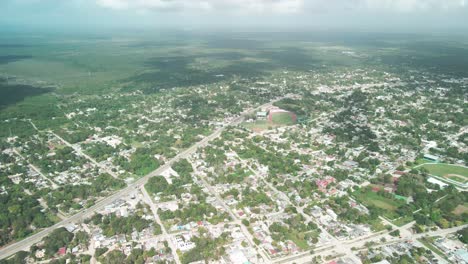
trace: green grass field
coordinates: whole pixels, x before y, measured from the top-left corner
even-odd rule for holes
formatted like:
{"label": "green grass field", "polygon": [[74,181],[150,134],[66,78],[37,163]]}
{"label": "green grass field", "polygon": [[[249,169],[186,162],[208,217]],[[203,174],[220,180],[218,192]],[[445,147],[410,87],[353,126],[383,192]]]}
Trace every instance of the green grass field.
{"label": "green grass field", "polygon": [[419,165],[429,163],[434,163],[428,160],[424,159],[420,158],[422,159],[417,159],[414,163],[414,165]]}
{"label": "green grass field", "polygon": [[254,131],[260,131],[277,128],[278,127],[294,125],[295,123],[290,113],[277,113],[272,116],[272,121],[266,120],[257,120],[254,122],[245,122],[244,121],[243,126]]}
{"label": "green grass field", "polygon": [[425,164],[420,167],[422,167],[426,168],[429,172],[431,174],[436,176],[448,178],[459,182],[464,183],[468,182],[468,168],[467,168],[460,166],[444,164]]}
{"label": "green grass field", "polygon": [[295,122],[292,117],[290,113],[277,113],[272,115],[272,120],[274,124],[283,125],[291,125],[295,124]]}
{"label": "green grass field", "polygon": [[271,125],[268,121],[264,120],[258,120],[254,122],[244,122],[243,125],[247,128],[254,130],[266,130],[270,128],[274,127],[272,123]]}
{"label": "green grass field", "polygon": [[400,227],[405,225],[409,223],[414,220],[412,216],[403,216],[405,217],[401,217],[391,222],[394,224]]}
{"label": "green grass field", "polygon": [[365,205],[372,205],[384,210],[385,210],[385,214],[384,215],[389,218],[392,219],[396,217],[395,210],[400,206],[404,204],[404,202],[403,201],[386,198],[375,193],[371,191],[362,192],[362,190],[359,190],[355,192],[354,191],[353,195],[356,199],[358,201]]}

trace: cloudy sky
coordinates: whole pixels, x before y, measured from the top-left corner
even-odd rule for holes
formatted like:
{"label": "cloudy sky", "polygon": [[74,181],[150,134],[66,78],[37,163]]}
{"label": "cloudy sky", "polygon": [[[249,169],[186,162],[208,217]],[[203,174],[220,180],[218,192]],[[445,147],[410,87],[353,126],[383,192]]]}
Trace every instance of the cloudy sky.
{"label": "cloudy sky", "polygon": [[193,28],[266,28],[327,29],[331,28],[344,29],[408,31],[413,30],[438,31],[468,29],[468,0],[0,0],[0,26],[24,26],[102,28],[153,28],[176,27],[188,29]]}

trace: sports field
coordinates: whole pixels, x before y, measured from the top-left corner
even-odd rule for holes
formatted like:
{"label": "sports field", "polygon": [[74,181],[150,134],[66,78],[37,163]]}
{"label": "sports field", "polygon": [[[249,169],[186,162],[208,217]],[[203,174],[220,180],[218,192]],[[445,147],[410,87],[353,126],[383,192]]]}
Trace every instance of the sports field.
{"label": "sports field", "polygon": [[288,112],[283,112],[285,113],[276,113],[272,114],[272,121],[274,124],[283,125],[291,125],[295,124],[295,121],[293,117],[293,114]]}
{"label": "sports field", "polygon": [[462,183],[467,183],[468,181],[468,168],[461,166],[446,164],[423,164],[425,165],[420,166],[426,168],[428,170],[430,174],[437,176],[446,178]]}
{"label": "sports field", "polygon": [[252,130],[257,132],[265,130],[272,129],[280,127],[293,125],[296,124],[296,118],[294,113],[290,112],[280,112],[278,113],[274,113],[269,116],[266,120],[257,120],[253,122],[245,122],[243,125],[248,128]]}

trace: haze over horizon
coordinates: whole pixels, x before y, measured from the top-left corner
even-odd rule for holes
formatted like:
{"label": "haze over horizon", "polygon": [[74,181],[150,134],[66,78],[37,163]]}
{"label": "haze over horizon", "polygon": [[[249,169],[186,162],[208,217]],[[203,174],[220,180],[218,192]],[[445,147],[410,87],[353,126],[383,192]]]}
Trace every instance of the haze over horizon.
{"label": "haze over horizon", "polygon": [[124,28],[143,29],[163,28],[194,29],[209,29],[214,28],[235,29],[302,30],[328,30],[332,29],[389,32],[400,32],[461,33],[468,28],[468,2],[464,0],[337,0],[328,1],[322,0],[72,0],[68,1],[56,0],[5,0],[0,3],[0,24],[4,29],[29,28],[92,30]]}

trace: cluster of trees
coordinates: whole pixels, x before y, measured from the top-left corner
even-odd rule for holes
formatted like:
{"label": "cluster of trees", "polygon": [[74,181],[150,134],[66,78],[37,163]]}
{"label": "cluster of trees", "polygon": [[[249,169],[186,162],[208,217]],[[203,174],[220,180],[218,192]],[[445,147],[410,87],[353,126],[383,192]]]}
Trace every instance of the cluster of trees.
{"label": "cluster of trees", "polygon": [[[149,259],[157,254],[156,250],[153,247],[149,250],[145,251],[141,249],[133,249],[128,256],[124,254],[119,250],[115,250],[111,251],[105,256],[102,255],[107,252],[109,248],[101,248],[96,250],[95,255],[100,263],[107,264],[121,263],[122,264],[144,264]],[[166,263],[161,261],[156,263]],[[166,247],[166,252],[168,248],[170,251],[170,248]]]}
{"label": "cluster of trees", "polygon": [[[145,186],[146,190],[151,193],[156,194],[161,192],[163,196],[176,195],[179,199],[184,191],[187,184],[193,183],[193,180],[191,174],[193,171],[192,165],[186,159],[182,159],[171,166],[179,175],[179,177],[175,177],[172,181],[172,184],[169,184],[166,179],[162,176],[157,176],[150,178]],[[201,192],[192,186],[191,193],[203,196],[202,192]]]}
{"label": "cluster of trees", "polygon": [[[447,228],[465,223],[468,218],[468,214],[466,212],[461,214],[455,214],[454,211],[457,206],[465,204],[468,200],[468,194],[465,192],[460,192],[452,186],[448,186],[440,190],[435,186],[430,186],[432,189],[437,189],[429,193],[427,190],[427,184],[424,175],[418,174],[408,174],[401,177],[398,182],[397,189],[397,194],[408,196],[412,196],[414,201],[413,203],[399,207],[397,211],[401,216],[412,215],[416,221],[417,224],[422,226],[426,225],[428,226],[436,224],[442,228]],[[417,213],[413,214],[417,209],[421,209]]]}
{"label": "cluster of trees", "polygon": [[214,224],[224,221],[224,219],[229,218],[226,214],[218,214],[217,210],[211,204],[203,203],[191,203],[181,209],[177,210],[173,212],[169,210],[164,210],[158,209],[158,213],[163,221],[174,219],[178,219],[184,223],[188,223],[194,221],[201,221],[206,219]]}
{"label": "cluster of trees", "polygon": [[376,170],[377,166],[381,164],[380,160],[379,160],[375,158],[369,158],[369,153],[368,155],[367,151],[362,151],[359,155],[359,156],[355,158],[355,161],[359,163],[359,167],[362,168],[367,169],[372,173],[374,173]]}
{"label": "cluster of trees", "polygon": [[334,197],[329,200],[328,204],[338,216],[339,218],[349,222],[360,224],[373,224],[376,220],[380,223],[378,216],[383,213],[381,209],[376,207],[372,205],[366,205],[369,210],[369,214],[364,213],[355,208],[351,208],[349,196],[342,196],[340,197]]}
{"label": "cluster of trees", "polygon": [[100,142],[96,142],[91,144],[86,145],[86,150],[87,154],[88,154],[96,159],[96,160],[101,161],[105,160],[111,156],[116,152],[115,148],[105,143]]}
{"label": "cluster of trees", "polygon": [[[43,239],[43,243],[39,246],[37,245],[33,245],[30,250],[33,253],[29,256],[36,260],[34,254],[37,250],[41,249],[45,249],[45,254],[46,260],[56,256],[60,248],[70,249],[78,245],[85,247],[85,248],[89,246],[89,236],[85,231],[80,231],[74,234],[68,231],[63,227],[61,227],[52,231],[48,236]],[[91,260],[91,256],[87,255],[76,256],[72,255],[73,256],[67,255],[72,258],[70,263],[87,263]],[[16,257],[17,261],[12,263],[23,263],[24,259],[28,256],[28,254],[18,253]],[[67,259],[54,259],[49,263],[65,263]]]}
{"label": "cluster of trees", "polygon": [[274,105],[280,108],[297,114],[298,115],[304,115],[308,113],[304,111],[305,108],[303,104],[303,100],[298,100],[289,98],[285,98],[280,101],[275,102]]}
{"label": "cluster of trees", "polygon": [[89,129],[81,127],[73,129],[73,132],[71,132],[63,130],[57,131],[57,134],[61,137],[67,141],[72,144],[78,143],[84,141],[88,138],[94,134],[94,133],[95,132],[90,129]]}
{"label": "cluster of trees", "polygon": [[[8,189],[8,193],[0,195],[0,246],[4,245],[14,240],[23,238],[32,233],[33,231],[32,227],[41,228],[52,225],[53,223],[49,216],[49,212],[39,205],[38,199],[38,195],[29,195],[25,193],[23,189],[16,185]],[[11,186],[12,184],[9,178],[5,177],[0,177],[0,186]]]}
{"label": "cluster of trees", "polygon": [[186,94],[188,95],[181,96],[174,100],[174,108],[178,109],[182,108],[183,109],[189,109],[187,114],[190,119],[194,121],[210,120],[215,117],[217,114],[215,105],[209,103],[207,99],[198,94]]}
{"label": "cluster of trees", "polygon": [[233,188],[227,191],[222,194],[222,197],[225,198],[231,195],[235,198],[238,199],[240,193],[238,189],[237,188]]}
{"label": "cluster of trees", "polygon": [[108,174],[102,174],[95,178],[90,185],[85,184],[79,185],[68,185],[62,186],[57,189],[52,191],[42,190],[39,192],[44,198],[50,208],[56,208],[60,207],[61,210],[67,211],[71,208],[75,209],[79,209],[83,207],[77,200],[81,201],[103,195],[105,192],[117,190],[122,188],[126,185],[124,181],[119,179],[114,178]]}
{"label": "cluster of trees", "polygon": [[[103,234],[108,237],[113,237],[111,236],[123,234],[128,235],[135,231],[140,232],[152,225],[160,232],[161,228],[158,224],[153,222],[149,220],[144,219],[137,214],[133,214],[127,217],[117,217],[114,213],[107,216],[104,216],[100,214],[95,214],[89,221],[95,225],[99,225],[103,231]],[[158,233],[158,231],[155,232]]]}
{"label": "cluster of trees", "polygon": [[272,175],[281,174],[292,174],[299,171],[302,168],[294,161],[296,157],[292,155],[283,155],[274,150],[268,151],[260,147],[251,140],[245,140],[242,148],[238,147],[234,149],[239,155],[243,159],[249,159],[254,158],[258,160],[262,164],[268,166],[269,171]]}
{"label": "cluster of trees", "polygon": [[205,135],[209,134],[210,130],[205,126],[201,126],[198,124],[193,124],[189,129],[185,129],[182,134],[180,139],[178,139],[175,143],[174,147],[183,149],[187,148],[191,146],[200,140],[199,136],[201,135]]}
{"label": "cluster of trees", "polygon": [[301,198],[304,199],[313,195],[318,188],[316,184],[312,179],[301,181],[293,181],[288,179],[282,184],[281,185],[274,181],[273,182],[278,190],[288,193],[291,190],[297,190],[298,193]]}
{"label": "cluster of trees", "polygon": [[[17,164],[19,163],[14,163],[12,164],[11,164],[7,167],[0,168],[0,174],[3,175],[10,175],[21,174],[25,175],[27,172],[27,167]],[[12,162],[16,162],[14,161],[16,160],[7,158],[8,157],[12,157],[8,155],[4,155],[3,157],[6,161],[4,162],[0,161],[0,163],[5,164]],[[6,179],[4,183],[7,184],[8,182]],[[8,186],[13,184],[12,181]]]}
{"label": "cluster of trees", "polygon": [[223,166],[225,161],[227,158],[225,154],[225,150],[224,149],[219,147],[215,148],[215,147],[208,146],[204,148],[205,160],[205,162],[210,166],[216,167]]}
{"label": "cluster of trees", "polygon": [[234,171],[230,171],[226,173],[223,173],[219,175],[215,178],[215,182],[218,183],[227,183],[231,184],[236,183],[238,184],[243,182],[245,178],[252,174],[249,170],[244,169],[238,164],[235,169]]}
{"label": "cluster of trees", "polygon": [[132,154],[130,162],[124,163],[122,167],[126,170],[134,173],[140,176],[146,175],[152,171],[156,170],[160,165],[160,161],[154,158],[154,152],[149,148],[139,148]]}
{"label": "cluster of trees", "polygon": [[[419,95],[430,99],[420,108],[410,107],[411,97],[397,96],[401,92],[406,92],[407,88],[391,92],[394,93],[394,101],[399,103],[399,106],[394,105],[394,110],[397,106],[399,111],[385,111],[385,118],[392,120],[400,120],[407,121],[406,126],[399,126],[392,128],[395,135],[390,140],[396,144],[407,146],[415,150],[419,150],[422,138],[429,140],[438,142],[438,147],[430,150],[435,154],[451,158],[454,160],[463,160],[468,163],[468,154],[460,150],[451,144],[446,135],[453,135],[458,133],[463,125],[465,113],[454,109],[461,107],[460,94],[461,87],[456,86],[452,86],[442,95],[435,93],[433,89],[429,88],[420,89],[420,87],[415,87],[414,91]],[[464,142],[463,135],[455,139],[460,142]],[[448,121],[452,124],[446,125]]]}
{"label": "cluster of trees", "polygon": [[224,130],[221,135],[221,139],[214,140],[213,139],[212,144],[217,146],[219,147],[223,147],[226,141],[234,141],[238,139],[244,139],[248,137],[249,133],[247,129],[242,130],[238,129],[234,129],[230,126],[229,129]]}
{"label": "cluster of trees", "polygon": [[71,147],[66,146],[62,148],[58,148],[54,150],[56,155],[48,157],[45,156],[49,153],[49,148],[44,144],[40,142],[28,142],[28,148],[33,151],[35,155],[30,155],[31,161],[34,164],[39,166],[42,172],[46,173],[61,172],[65,171],[75,166],[80,166],[86,162],[85,158],[76,155]]}
{"label": "cluster of trees", "polygon": [[312,222],[306,224],[303,216],[299,214],[292,214],[291,218],[286,219],[284,223],[275,222],[269,226],[269,230],[274,241],[283,241],[290,240],[294,242],[303,249],[307,248],[308,241],[313,243],[317,243],[319,234],[317,225]]}
{"label": "cluster of trees", "polygon": [[342,169],[336,168],[335,169],[328,171],[326,171],[325,175],[329,175],[335,178],[338,182],[348,179],[349,175],[349,170]]}
{"label": "cluster of trees", "polygon": [[359,90],[354,90],[351,94],[342,101],[340,103],[345,109],[337,114],[332,118],[333,123],[324,128],[323,132],[326,133],[335,134],[337,142],[343,142],[347,143],[351,146],[366,146],[369,151],[379,151],[380,149],[376,140],[376,135],[365,122],[361,123],[355,118],[361,116],[368,116],[372,113],[369,112],[370,108],[369,95]]}
{"label": "cluster of trees", "polygon": [[468,244],[468,227],[466,227],[461,230],[457,232],[457,234],[460,240],[461,241],[466,244]]}
{"label": "cluster of trees", "polygon": [[[0,152],[0,163],[5,164],[7,164],[15,162],[15,158],[14,157],[9,155],[2,152]],[[4,148],[0,148],[0,150],[4,151]]]}
{"label": "cluster of trees", "polygon": [[185,264],[191,263],[197,261],[203,261],[218,260],[225,254],[225,250],[224,246],[230,241],[229,233],[223,233],[219,237],[214,239],[203,235],[203,234],[207,234],[205,230],[201,229],[201,233],[200,237],[193,237],[192,240],[196,245],[196,247],[182,255],[181,260],[182,263]]}
{"label": "cluster of trees", "polygon": [[55,255],[61,247],[68,247],[74,238],[74,234],[68,231],[63,227],[60,228],[56,229],[49,234],[43,241],[44,241],[43,247],[46,251],[45,252],[46,256],[51,257]]}
{"label": "cluster of trees", "polygon": [[26,258],[29,256],[29,252],[24,251],[20,251],[13,256],[13,257],[6,259],[4,259],[0,260],[0,264],[27,264]]}
{"label": "cluster of trees", "polygon": [[248,187],[242,190],[242,201],[240,202],[239,207],[247,207],[245,206],[251,207],[255,207],[262,204],[271,205],[273,204],[273,201],[267,196],[265,192],[261,191],[262,190],[257,191]]}
{"label": "cluster of trees", "polygon": [[193,168],[190,162],[186,159],[182,159],[172,165],[173,170],[177,172],[180,176],[181,178],[185,178],[190,177],[191,179],[191,173],[193,172]]}
{"label": "cluster of trees", "polygon": [[165,178],[166,177],[160,176],[154,176],[156,177],[151,177],[145,185],[146,190],[151,193],[155,194],[163,192],[163,193],[172,194],[172,190],[169,188],[173,185],[169,185],[169,184]]}
{"label": "cluster of trees", "polygon": [[362,260],[363,264],[369,264],[379,262],[384,260],[385,259],[391,263],[406,264],[413,264],[420,263],[419,260],[423,257],[427,258],[428,259],[433,259],[434,257],[432,251],[429,250],[422,247],[412,247],[410,250],[409,254],[400,254],[402,255],[395,254],[390,257],[384,258],[385,257],[381,254],[377,254],[371,258],[367,258]]}

